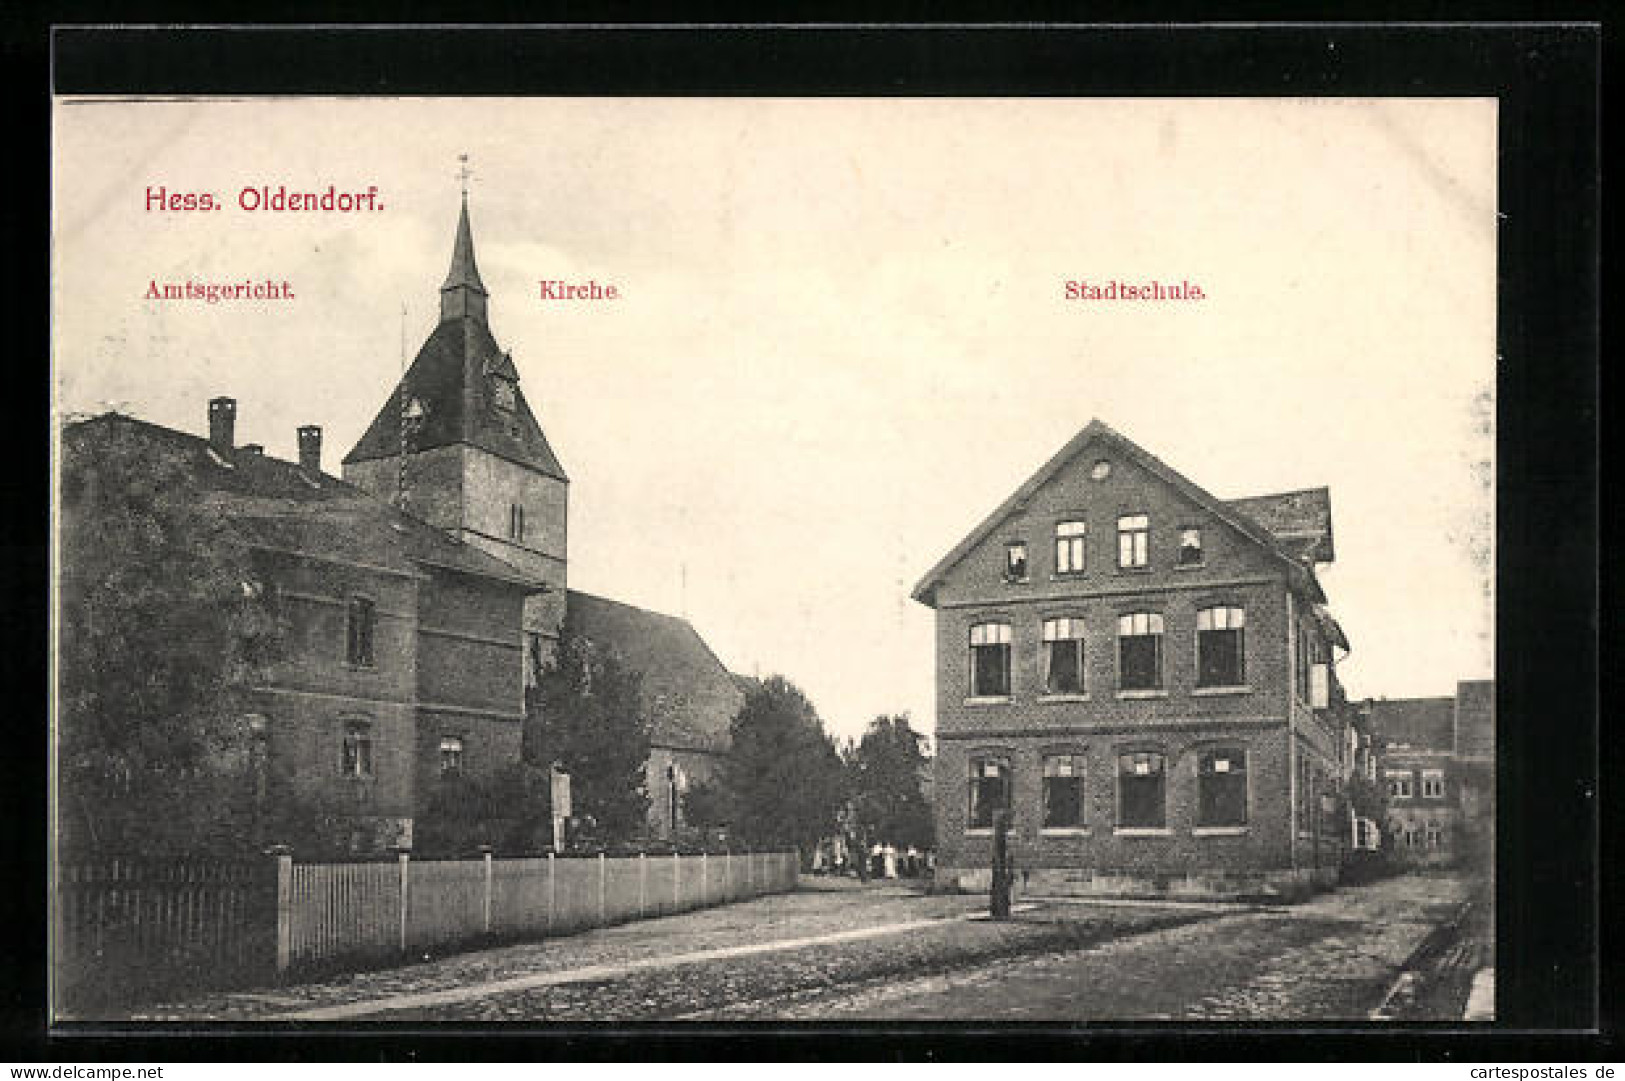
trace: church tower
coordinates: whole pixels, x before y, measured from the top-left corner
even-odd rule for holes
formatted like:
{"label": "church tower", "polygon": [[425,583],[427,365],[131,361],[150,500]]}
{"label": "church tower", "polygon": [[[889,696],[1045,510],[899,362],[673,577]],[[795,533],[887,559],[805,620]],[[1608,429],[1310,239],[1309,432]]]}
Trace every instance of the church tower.
{"label": "church tower", "polygon": [[449,271],[441,288],[440,321],[361,439],[343,460],[343,478],[400,506],[409,513],[545,582],[548,591],[529,598],[525,611],[526,646],[549,654],[565,611],[568,479],[519,387],[520,378],[510,355],[496,343],[487,321],[488,294],[478,273],[465,189]]}

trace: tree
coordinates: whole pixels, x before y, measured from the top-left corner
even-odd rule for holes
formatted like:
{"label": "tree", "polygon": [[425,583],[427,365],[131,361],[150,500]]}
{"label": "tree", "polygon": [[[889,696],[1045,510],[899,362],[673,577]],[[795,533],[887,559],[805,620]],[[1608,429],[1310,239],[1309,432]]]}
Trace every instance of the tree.
{"label": "tree", "polygon": [[58,839],[66,859],[130,856],[247,855],[281,831],[313,829],[314,818],[267,759],[263,734],[253,725],[253,692],[282,653],[283,626],[265,575],[228,515],[200,484],[180,453],[151,440],[132,422],[110,417],[64,432],[60,477],[56,732]]}
{"label": "tree", "polygon": [[704,828],[723,827],[731,824],[734,814],[728,794],[721,784],[711,781],[701,781],[691,786],[682,796],[683,821],[693,826]]}
{"label": "tree", "polygon": [[458,773],[438,778],[414,830],[414,852],[425,858],[466,857],[481,845],[489,845],[502,855],[530,854],[542,850],[550,840],[550,799],[548,771],[525,762],[513,762],[488,777]]}
{"label": "tree", "polygon": [[571,776],[572,816],[590,822],[602,841],[624,841],[646,832],[649,803],[645,770],[649,752],[649,723],[642,706],[641,675],[627,666],[617,653],[602,648],[579,632],[572,616],[566,615],[552,661],[539,663],[534,686],[527,695],[527,717],[524,738],[524,761],[544,769],[555,763]]}
{"label": "tree", "polygon": [[798,846],[804,853],[835,831],[845,796],[843,766],[833,740],[828,736],[812,704],[799,689],[781,676],[773,676],[752,687],[731,725],[731,751],[721,775],[734,810],[734,831],[744,842],[756,846]]}
{"label": "tree", "polygon": [[922,788],[922,774],[930,762],[923,749],[924,737],[912,729],[908,715],[876,717],[859,741],[848,744],[844,756],[850,786],[852,824],[865,837],[903,847],[930,848],[934,843],[933,817]]}

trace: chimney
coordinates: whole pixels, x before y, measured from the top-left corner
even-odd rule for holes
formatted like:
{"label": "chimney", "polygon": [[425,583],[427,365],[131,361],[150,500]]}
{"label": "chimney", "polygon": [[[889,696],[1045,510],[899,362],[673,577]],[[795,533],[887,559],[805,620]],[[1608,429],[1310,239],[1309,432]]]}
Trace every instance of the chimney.
{"label": "chimney", "polygon": [[307,425],[297,428],[300,467],[311,473],[321,473],[321,463],[322,431],[321,426]]}
{"label": "chimney", "polygon": [[233,448],[236,402],[234,398],[222,396],[209,400],[209,442],[216,450],[229,451]]}

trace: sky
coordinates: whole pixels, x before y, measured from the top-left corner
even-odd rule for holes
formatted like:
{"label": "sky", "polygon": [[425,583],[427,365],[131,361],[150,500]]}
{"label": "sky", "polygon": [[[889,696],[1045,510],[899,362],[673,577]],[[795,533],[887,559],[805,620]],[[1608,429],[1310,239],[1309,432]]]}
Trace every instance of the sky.
{"label": "sky", "polygon": [[[1329,486],[1338,554],[1321,580],[1353,647],[1338,672],[1351,697],[1450,695],[1458,679],[1493,678],[1496,103],[1480,99],[295,99],[58,101],[54,115],[53,371],[59,413],[119,411],[203,435],[210,396],[238,398],[237,439],[294,459],[296,426],[321,424],[332,473],[394,385],[435,322],[459,205],[459,155],[468,154],[470,217],[493,330],[570,479],[570,586],[690,619],[730,670],[785,674],[806,691],[835,735],[856,736],[876,715],[906,712],[927,732],[934,726],[932,612],[909,598],[922,574],[1095,416],[1220,498]],[[244,211],[243,187],[317,191],[377,188],[381,210],[353,213]],[[287,280],[295,299],[216,303],[147,300],[150,283]],[[1066,281],[1196,282],[1202,302],[1083,302],[1065,299]],[[541,279],[615,284],[617,301],[543,301]],[[147,210],[148,188],[216,195],[215,212]]]}

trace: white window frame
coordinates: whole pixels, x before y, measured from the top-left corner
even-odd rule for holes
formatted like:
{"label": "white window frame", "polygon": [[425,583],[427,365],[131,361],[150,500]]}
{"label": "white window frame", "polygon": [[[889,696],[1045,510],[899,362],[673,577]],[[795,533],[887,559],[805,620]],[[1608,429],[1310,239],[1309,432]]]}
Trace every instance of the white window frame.
{"label": "white window frame", "polygon": [[[969,630],[969,694],[972,699],[993,700],[1003,701],[1009,699],[1013,693],[1012,626],[1008,621],[988,620],[972,625]],[[978,687],[977,649],[982,648],[1003,646],[1005,689],[999,693],[989,693]]]}
{"label": "white window frame", "polygon": [[1150,517],[1148,513],[1120,515],[1117,520],[1118,550],[1118,569],[1143,569],[1149,567],[1149,547]]}
{"label": "white window frame", "polygon": [[1087,522],[1076,519],[1068,519],[1057,523],[1055,529],[1055,574],[1060,575],[1077,575],[1087,572]]}
{"label": "white window frame", "polygon": [[[1087,668],[1087,650],[1083,620],[1078,617],[1057,617],[1043,620],[1041,627],[1041,663],[1044,695],[1054,697],[1079,696],[1084,695],[1088,692]],[[1078,687],[1071,689],[1055,689],[1051,687],[1051,670],[1053,645],[1057,642],[1075,643],[1078,668]]]}
{"label": "white window frame", "polygon": [[[1247,686],[1245,611],[1243,607],[1231,605],[1216,605],[1200,609],[1197,613],[1195,640],[1195,675],[1197,688],[1206,690],[1238,688]],[[1204,635],[1209,632],[1230,632],[1237,632],[1237,671],[1231,674],[1236,677],[1226,682],[1214,683],[1202,683]]]}
{"label": "white window frame", "polygon": [[[1166,683],[1166,664],[1164,646],[1165,622],[1162,614],[1157,612],[1137,611],[1120,614],[1117,618],[1117,685],[1119,694],[1165,693]],[[1124,639],[1129,638],[1155,636],[1156,678],[1150,686],[1125,687],[1123,680],[1122,651]]]}

